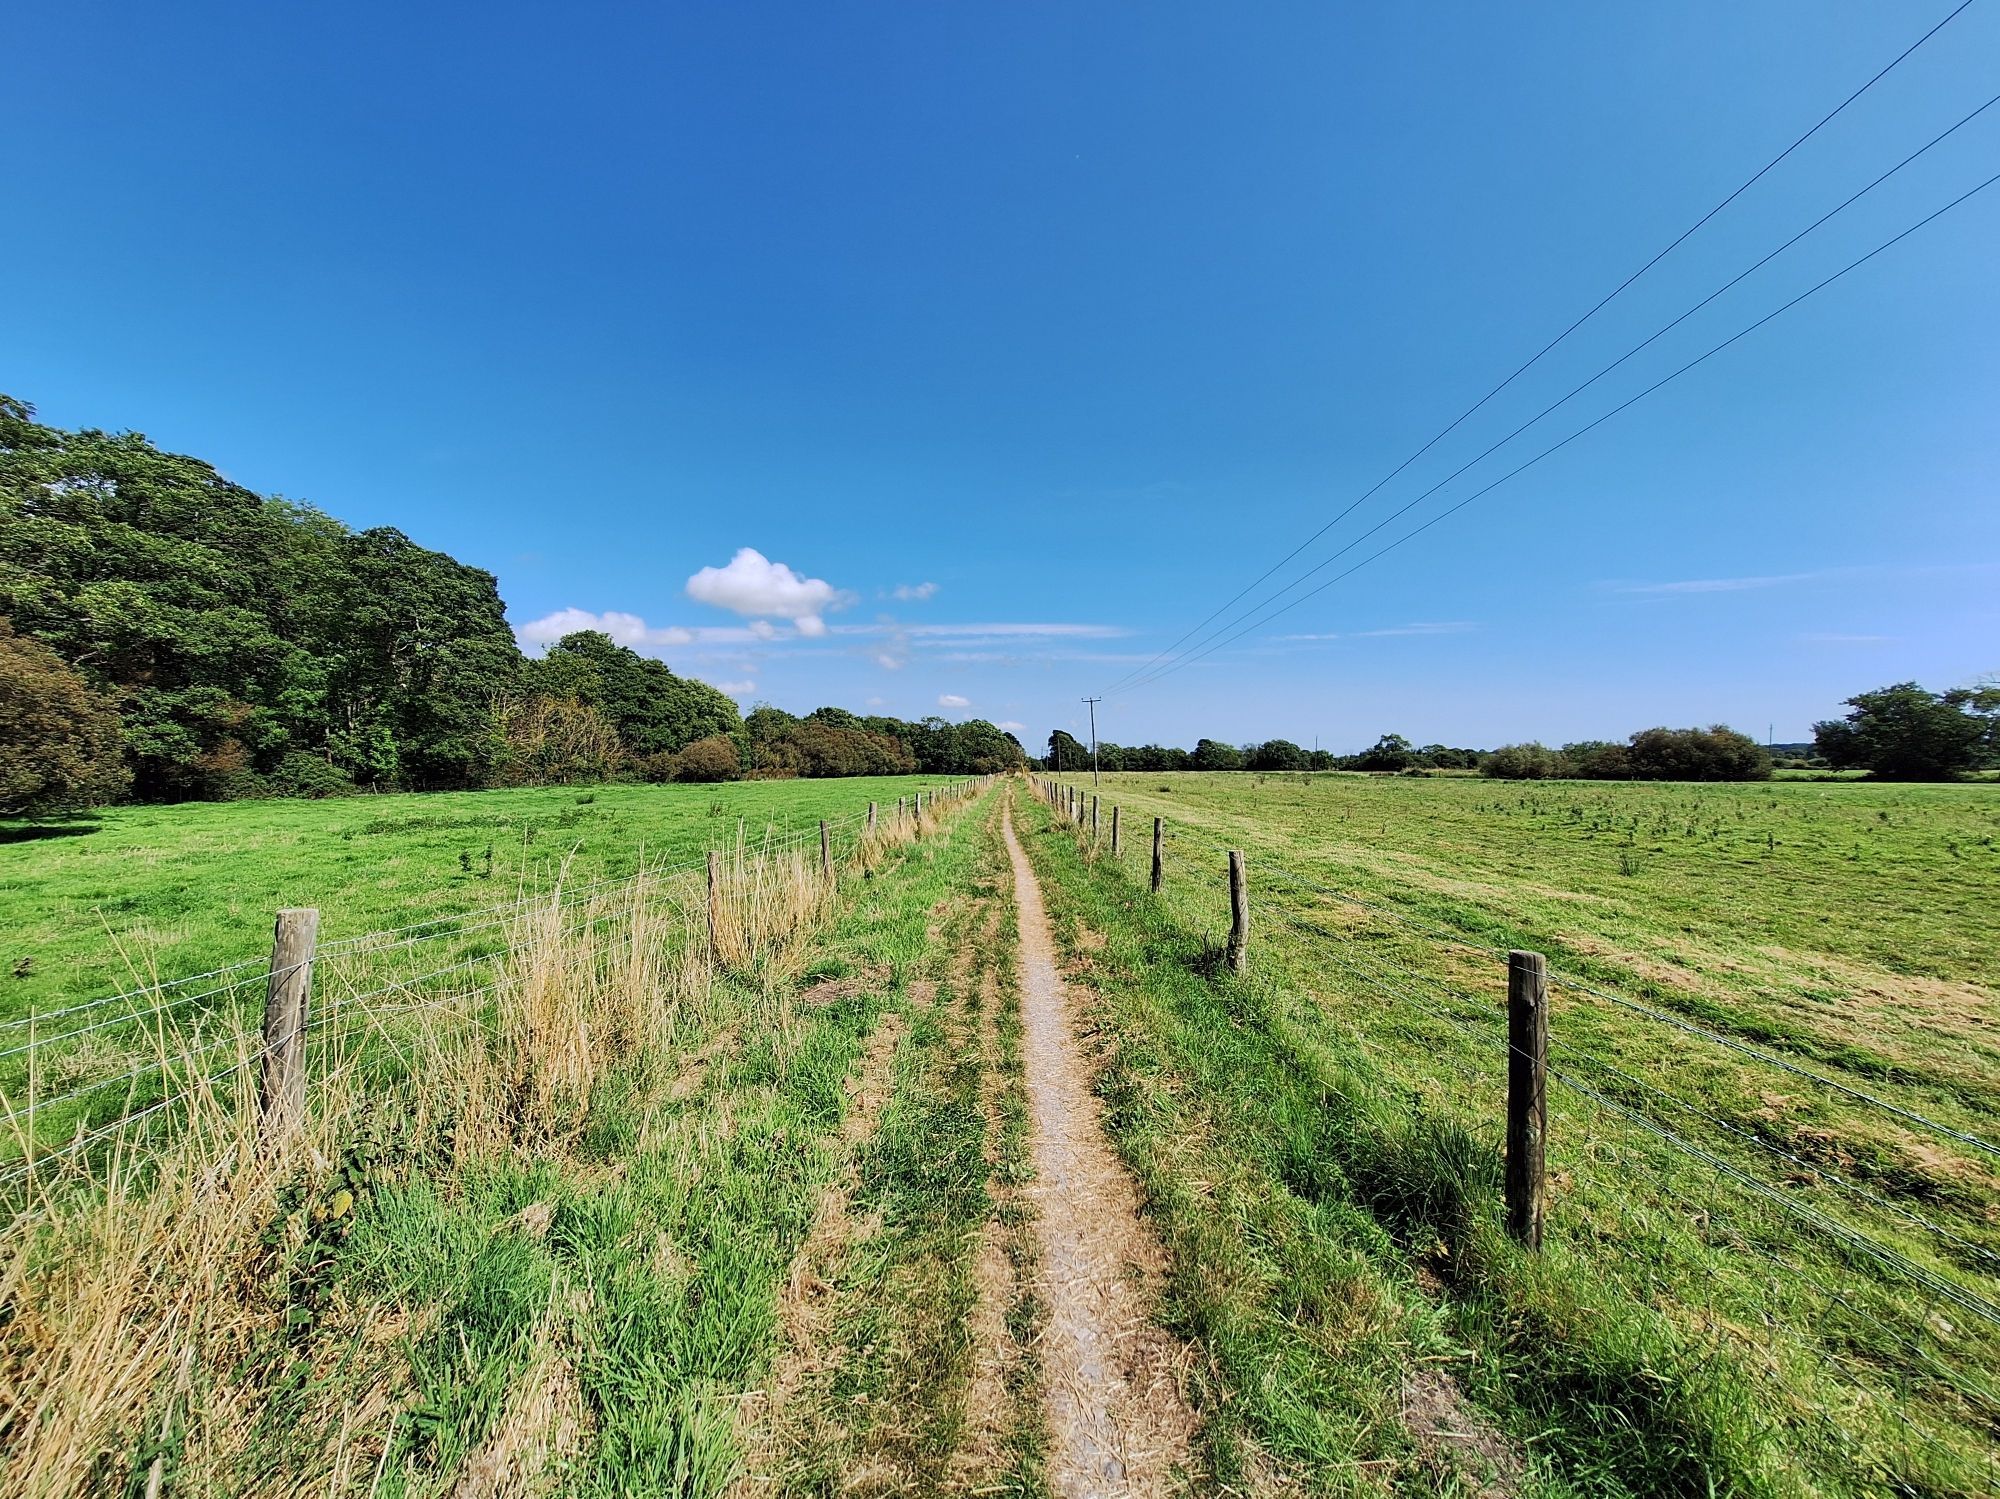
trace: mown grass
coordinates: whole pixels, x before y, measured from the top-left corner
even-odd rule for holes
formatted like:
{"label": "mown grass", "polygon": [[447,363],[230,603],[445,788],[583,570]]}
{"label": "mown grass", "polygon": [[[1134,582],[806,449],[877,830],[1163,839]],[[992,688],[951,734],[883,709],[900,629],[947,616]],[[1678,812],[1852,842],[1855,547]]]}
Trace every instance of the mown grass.
{"label": "mown grass", "polygon": [[[1272,1213],[1327,1213],[1316,1242],[1348,1245],[1406,1295],[1390,1299],[1462,1354],[1457,1378],[1541,1462],[1545,1481],[1585,1492],[1978,1493],[1990,1487],[2000,1341],[1991,1325],[1799,1219],[1800,1203],[1990,1300],[1996,1181],[1980,1151],[1558,982],[1553,1060],[1581,1082],[1774,1183],[1778,1204],[1617,1115],[1559,1086],[1553,1099],[1551,1247],[1537,1260],[1493,1233],[1504,1054],[1499,946],[1543,947],[1563,972],[1789,1055],[1953,1127],[1990,1135],[1990,953],[1978,943],[1995,882],[1985,836],[2000,808],[1979,788],[1506,787],[1474,783],[1191,776],[1106,778],[1128,821],[1124,869],[1110,870],[1102,844],[1078,863],[1075,832],[1040,841],[1071,915],[1112,933],[1090,973],[1124,1008],[1134,1040],[1119,1076],[1123,1139],[1168,1205],[1182,1179],[1247,1172]],[[1313,1408],[1239,1406],[1256,1441],[1332,1474],[1342,1445],[1307,1439],[1329,1409],[1378,1432],[1364,1386]],[[1211,947],[1226,923],[1219,844],[1249,849],[1254,901],[1251,979],[1217,977]],[[1248,1325],[1297,1358],[1325,1314],[1266,1302]],[[1175,824],[1164,898],[1143,894],[1149,813]],[[1189,1137],[1229,1147],[1199,1169],[1165,1164]],[[1218,1237],[1192,1263],[1240,1262],[1245,1251]],[[1349,1271],[1312,1278],[1287,1262],[1283,1280],[1346,1287]],[[1194,1287],[1191,1313],[1231,1297]],[[1292,1242],[1269,1227],[1246,1237],[1257,1246]],[[1377,1234],[1342,1229],[1356,1211]]]}
{"label": "mown grass", "polygon": [[811,830],[816,820],[845,818],[944,782],[940,776],[685,785],[626,785],[109,808],[84,817],[42,823],[0,822],[0,1019],[158,980],[171,980],[268,951],[271,914],[282,906],[321,908],[323,942],[481,909],[545,887],[561,872],[574,884],[627,877],[640,866],[683,864],[728,841],[740,821],[753,839]]}
{"label": "mown grass", "polygon": [[[931,961],[929,914],[956,882],[977,820],[952,815],[936,837],[905,847],[884,839],[843,864],[827,900],[793,900],[794,929],[774,928],[720,971],[693,960],[706,934],[627,891],[624,919],[583,927],[554,902],[539,915],[540,941],[520,943],[497,995],[469,999],[453,1030],[427,1012],[383,1019],[347,1065],[314,1081],[312,1122],[294,1149],[259,1149],[249,1089],[238,1086],[130,1171],[102,1163],[39,1188],[0,1246],[0,1438],[12,1451],[0,1492],[501,1494],[722,1494],[743,1467],[739,1412],[777,1352],[779,1289],[840,1157],[846,1081],[869,1033]],[[821,880],[809,859],[794,868],[802,887]]]}

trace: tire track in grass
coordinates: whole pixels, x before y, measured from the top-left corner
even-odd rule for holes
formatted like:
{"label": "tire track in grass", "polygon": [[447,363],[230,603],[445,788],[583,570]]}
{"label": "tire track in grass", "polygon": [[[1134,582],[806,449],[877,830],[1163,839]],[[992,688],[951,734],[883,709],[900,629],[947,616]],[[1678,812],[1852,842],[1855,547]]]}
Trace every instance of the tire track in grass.
{"label": "tire track in grass", "polygon": [[834,1279],[839,1263],[856,1231],[850,1210],[861,1179],[861,1152],[874,1136],[889,1096],[896,1053],[909,1027],[901,1010],[888,1010],[878,1020],[847,1089],[848,1103],[838,1135],[845,1162],[839,1176],[821,1191],[809,1229],[780,1294],[778,1316],[782,1351],[761,1396],[742,1415],[754,1434],[749,1442],[751,1482],[737,1485],[737,1493],[755,1493],[771,1470],[783,1465],[788,1449],[800,1444],[805,1417],[795,1408],[815,1377],[824,1371],[831,1337]]}
{"label": "tire track in grass", "polygon": [[1025,1193],[1037,1212],[1041,1294],[1046,1310],[1039,1346],[1049,1427],[1049,1483],[1059,1499],[1166,1494],[1188,1466],[1195,1421],[1181,1386],[1192,1352],[1151,1323],[1145,1306],[1164,1269],[1163,1251],[1138,1215],[1138,1191],[1103,1134],[1091,1073],[1076,1039],[1069,996],[1055,968],[1052,940],[1037,878],[1014,833],[1011,801],[1004,803],[1002,833],[1013,870],[1018,923],[1024,1066],[1030,1106],[1030,1142],[1037,1178]]}

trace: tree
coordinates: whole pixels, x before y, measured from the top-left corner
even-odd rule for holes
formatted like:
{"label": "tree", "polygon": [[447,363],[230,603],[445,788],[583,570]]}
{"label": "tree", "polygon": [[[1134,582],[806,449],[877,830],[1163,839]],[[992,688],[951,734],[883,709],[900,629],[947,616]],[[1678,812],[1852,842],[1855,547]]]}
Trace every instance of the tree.
{"label": "tree", "polygon": [[1565,745],[1560,754],[1567,765],[1569,774],[1585,779],[1631,779],[1633,772],[1628,745],[1607,741],[1581,741]]}
{"label": "tree", "polygon": [[1498,748],[1486,756],[1479,766],[1480,773],[1489,777],[1511,779],[1539,779],[1560,777],[1566,770],[1560,755],[1540,743],[1531,741]]}
{"label": "tree", "polygon": [[1771,771],[1769,756],[1760,744],[1722,724],[1703,729],[1646,729],[1631,735],[1626,754],[1631,776],[1637,779],[1697,781],[1737,781],[1770,779]]}
{"label": "tree", "polygon": [[552,696],[572,696],[599,708],[616,728],[627,751],[639,756],[670,754],[700,739],[737,733],[742,721],[734,701],[707,683],[678,676],[664,662],[641,655],[598,631],[581,631],[562,637],[526,673],[530,684]]}
{"label": "tree", "polygon": [[1201,738],[1190,757],[1189,768],[1198,771],[1235,771],[1243,768],[1243,756],[1240,750],[1234,746],[1217,740]]}
{"label": "tree", "polygon": [[539,695],[500,703],[497,715],[501,747],[496,770],[503,783],[539,785],[600,781],[608,778],[621,764],[624,755],[615,729],[599,709],[573,698],[552,698]]}
{"label": "tree", "polygon": [[726,735],[715,735],[693,742],[669,757],[671,780],[690,782],[718,782],[736,779],[741,773],[739,753],[734,739]]}
{"label": "tree", "polygon": [[1090,765],[1089,750],[1067,731],[1057,729],[1051,732],[1048,743],[1048,765],[1051,770],[1062,772],[1088,769]]}
{"label": "tree", "polygon": [[1932,693],[1914,682],[1902,682],[1846,699],[1851,710],[1844,719],[1819,722],[1814,728],[1817,751],[1834,767],[1864,769],[1881,778],[1896,780],[1948,780],[1979,766],[1994,748],[1993,691],[1989,688]]}
{"label": "tree", "polygon": [[1271,739],[1255,746],[1246,758],[1246,768],[1253,771],[1274,772],[1301,771],[1308,767],[1308,753],[1292,741],[1281,739]]}
{"label": "tree", "polygon": [[1348,760],[1348,768],[1374,772],[1399,772],[1417,764],[1417,755],[1411,742],[1399,734],[1383,734],[1373,746]]}
{"label": "tree", "polygon": [[15,635],[8,621],[0,617],[0,815],[44,814],[81,809],[118,799],[129,788],[130,778],[123,761],[120,722],[116,711],[46,645]]}

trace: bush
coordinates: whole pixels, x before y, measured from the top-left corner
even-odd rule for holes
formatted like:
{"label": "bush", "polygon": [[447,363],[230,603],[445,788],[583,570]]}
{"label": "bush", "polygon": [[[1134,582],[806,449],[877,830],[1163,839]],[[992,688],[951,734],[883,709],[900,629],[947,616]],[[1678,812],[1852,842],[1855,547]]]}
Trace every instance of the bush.
{"label": "bush", "polygon": [[284,797],[315,799],[352,794],[355,789],[353,781],[343,770],[317,755],[296,751],[286,753],[268,776],[269,794]]}
{"label": "bush", "polygon": [[7,750],[0,762],[0,815],[55,813],[85,808],[120,798],[131,784],[122,754],[120,717],[108,701],[92,692],[82,678],[40,640],[15,635],[6,619],[0,619],[0,742]]}
{"label": "bush", "polygon": [[1653,728],[1632,734],[1628,753],[1631,776],[1636,779],[1688,781],[1745,781],[1770,779],[1772,766],[1766,750],[1752,739],[1721,724],[1705,729],[1681,729]]}
{"label": "bush", "polygon": [[671,779],[682,782],[709,783],[738,779],[742,771],[737,746],[733,738],[725,735],[715,735],[693,742],[668,758],[672,765]]}
{"label": "bush", "polygon": [[1542,779],[1560,777],[1566,769],[1560,754],[1537,742],[1532,742],[1503,746],[1489,753],[1479,764],[1479,772],[1486,777],[1510,779]]}
{"label": "bush", "polygon": [[1567,765],[1569,774],[1580,778],[1595,779],[1631,779],[1633,772],[1628,746],[1608,741],[1585,741],[1564,745],[1560,755]]}

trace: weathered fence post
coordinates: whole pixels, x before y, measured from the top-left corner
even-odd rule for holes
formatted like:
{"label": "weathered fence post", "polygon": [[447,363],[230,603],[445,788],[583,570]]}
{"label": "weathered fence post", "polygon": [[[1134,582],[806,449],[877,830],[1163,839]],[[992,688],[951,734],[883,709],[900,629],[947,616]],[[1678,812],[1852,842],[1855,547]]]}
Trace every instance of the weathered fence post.
{"label": "weathered fence post", "polygon": [[1153,821],[1153,829],[1150,878],[1151,890],[1155,893],[1159,892],[1163,883],[1163,818],[1156,816]]}
{"label": "weathered fence post", "polygon": [[720,956],[717,902],[719,882],[719,853],[711,848],[707,855],[707,922],[710,957],[719,962]]}
{"label": "weathered fence post", "polygon": [[1546,1111],[1547,993],[1546,958],[1540,953],[1519,950],[1508,953],[1508,1035],[1509,1049],[1505,1181],[1506,1223],[1508,1234],[1531,1249],[1541,1248],[1544,1213]]}
{"label": "weathered fence post", "polygon": [[260,1135],[265,1144],[274,1144],[296,1131],[305,1118],[305,1041],[308,1023],[310,989],[319,912],[311,907],[282,909],[276,915],[264,1018],[260,1102]]}
{"label": "weathered fence post", "polygon": [[1248,904],[1244,857],[1241,851],[1231,849],[1228,856],[1231,920],[1227,949],[1228,965],[1232,971],[1240,973],[1247,969]]}
{"label": "weathered fence post", "polygon": [[828,823],[822,818],[819,823],[820,860],[823,875],[831,880],[833,874]]}
{"label": "weathered fence post", "polygon": [[871,835],[875,832],[877,821],[877,804],[872,801],[868,804],[866,830]]}
{"label": "weathered fence post", "polygon": [[1114,804],[1111,813],[1111,853],[1114,858],[1118,856],[1120,849],[1120,808]]}

